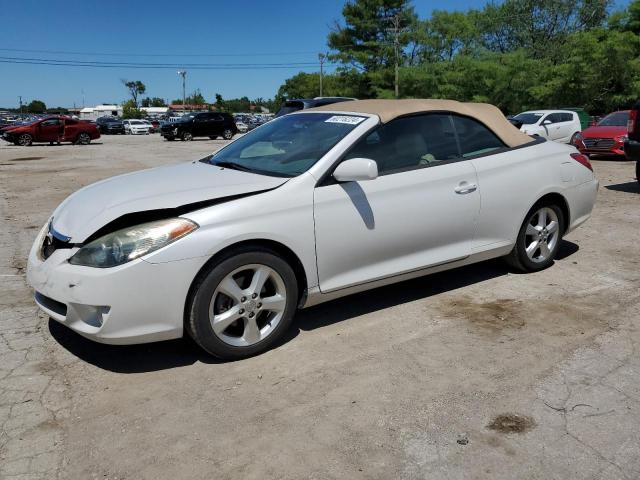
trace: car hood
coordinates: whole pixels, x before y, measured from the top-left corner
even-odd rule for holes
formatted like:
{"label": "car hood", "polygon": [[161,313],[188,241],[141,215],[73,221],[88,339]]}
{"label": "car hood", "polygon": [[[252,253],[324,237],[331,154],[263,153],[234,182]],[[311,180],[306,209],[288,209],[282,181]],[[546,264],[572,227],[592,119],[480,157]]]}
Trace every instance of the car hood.
{"label": "car hood", "polygon": [[52,225],[56,232],[69,238],[71,243],[81,243],[103,226],[127,214],[156,210],[168,209],[262,191],[276,188],[286,182],[287,178],[273,177],[223,168],[197,161],[189,163],[151,169],[123,175],[104,180],[85,187],[71,195],[54,211]]}
{"label": "car hood", "polygon": [[585,138],[611,138],[627,134],[627,126],[592,126],[582,131],[582,136]]}

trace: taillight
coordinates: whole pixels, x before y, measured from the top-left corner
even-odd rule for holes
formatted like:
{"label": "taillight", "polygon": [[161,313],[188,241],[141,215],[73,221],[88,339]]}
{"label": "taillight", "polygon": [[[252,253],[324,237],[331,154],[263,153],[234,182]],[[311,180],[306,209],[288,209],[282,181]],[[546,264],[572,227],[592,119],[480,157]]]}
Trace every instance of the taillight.
{"label": "taillight", "polygon": [[629,117],[627,127],[629,136],[634,134],[636,130],[637,122],[638,111],[634,109],[632,109],[629,113]]}
{"label": "taillight", "polygon": [[588,156],[578,153],[573,153],[569,155],[579,163],[586,167],[590,170],[593,171],[593,167],[590,163]]}

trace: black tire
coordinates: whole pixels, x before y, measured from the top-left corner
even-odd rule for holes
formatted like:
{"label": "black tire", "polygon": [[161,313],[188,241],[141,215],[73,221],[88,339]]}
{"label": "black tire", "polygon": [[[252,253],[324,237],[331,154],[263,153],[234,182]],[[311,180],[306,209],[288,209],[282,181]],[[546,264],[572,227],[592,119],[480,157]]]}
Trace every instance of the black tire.
{"label": "black tire", "polygon": [[90,135],[85,132],[81,132],[76,139],[75,144],[78,145],[87,145],[90,143],[91,139]]}
{"label": "black tire", "polygon": [[[233,251],[202,272],[195,281],[187,302],[185,328],[190,337],[202,348],[213,356],[226,360],[234,360],[249,357],[268,350],[281,339],[290,326],[297,308],[298,298],[298,288],[295,274],[290,265],[275,252],[265,248],[245,247]],[[222,280],[233,271],[246,265],[257,264],[264,265],[276,271],[283,280],[286,291],[286,302],[283,315],[273,331],[265,338],[249,346],[234,346],[224,341],[215,333],[211,324],[209,310],[213,294]]]}
{"label": "black tire", "polygon": [[[515,245],[510,253],[504,257],[507,264],[513,268],[522,272],[536,272],[547,268],[553,264],[559,248],[565,228],[565,219],[562,209],[553,203],[545,202],[539,202],[531,208],[527,214],[518,234]],[[549,255],[545,260],[536,262],[529,258],[526,251],[526,235],[527,227],[532,221],[537,212],[544,207],[551,209],[555,214],[558,220],[558,237]]]}
{"label": "black tire", "polygon": [[31,146],[33,141],[33,137],[29,134],[28,133],[24,133],[19,135],[17,142],[18,145],[23,146]]}
{"label": "black tire", "polygon": [[208,137],[212,140],[214,140],[218,138],[218,137],[217,135],[213,135]]}
{"label": "black tire", "polygon": [[225,129],[223,132],[223,135],[222,135],[225,140],[229,140],[233,138],[234,134],[233,130],[229,129]]}
{"label": "black tire", "polygon": [[184,132],[181,137],[183,141],[192,141],[193,139],[193,135],[189,132]]}

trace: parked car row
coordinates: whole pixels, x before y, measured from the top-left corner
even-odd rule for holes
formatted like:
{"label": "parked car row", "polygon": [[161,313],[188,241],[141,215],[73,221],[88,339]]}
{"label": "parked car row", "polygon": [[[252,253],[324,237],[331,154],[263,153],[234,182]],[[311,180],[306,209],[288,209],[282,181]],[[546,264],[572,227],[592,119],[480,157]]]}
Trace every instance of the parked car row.
{"label": "parked car row", "polygon": [[573,145],[582,153],[588,155],[621,156],[625,154],[624,144],[627,139],[627,125],[629,121],[629,111],[619,111],[611,113],[592,122],[580,117],[580,112],[568,110],[534,110],[524,112],[509,118],[510,122],[525,133],[546,138],[552,140]]}

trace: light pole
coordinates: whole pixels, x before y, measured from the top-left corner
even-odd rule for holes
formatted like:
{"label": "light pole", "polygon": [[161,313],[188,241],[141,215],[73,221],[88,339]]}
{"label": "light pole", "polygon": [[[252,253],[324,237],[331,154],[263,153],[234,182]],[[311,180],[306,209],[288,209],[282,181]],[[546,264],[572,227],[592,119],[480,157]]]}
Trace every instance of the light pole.
{"label": "light pole", "polygon": [[177,72],[182,78],[183,99],[183,114],[186,113],[186,86],[185,88],[186,82],[186,77],[187,71],[183,70]]}
{"label": "light pole", "polygon": [[319,89],[320,91],[319,96],[322,97],[323,95],[323,64],[326,58],[326,54],[320,53],[319,52],[318,57],[320,64],[320,82]]}

